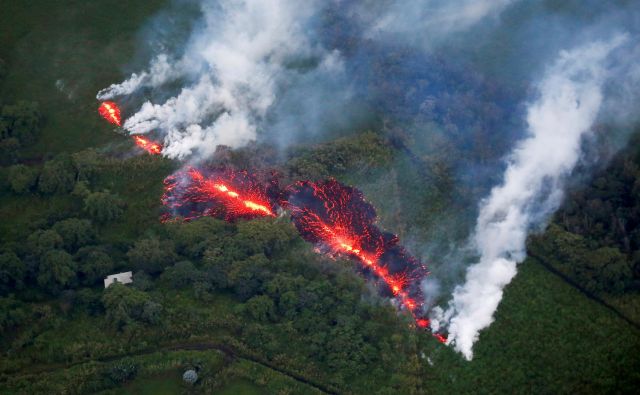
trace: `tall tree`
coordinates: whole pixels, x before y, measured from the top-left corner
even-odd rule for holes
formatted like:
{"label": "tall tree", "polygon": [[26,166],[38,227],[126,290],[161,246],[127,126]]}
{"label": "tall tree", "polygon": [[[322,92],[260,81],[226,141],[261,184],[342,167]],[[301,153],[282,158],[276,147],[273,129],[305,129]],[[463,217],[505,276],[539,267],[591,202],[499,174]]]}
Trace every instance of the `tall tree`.
{"label": "tall tree", "polygon": [[13,191],[17,193],[24,193],[28,192],[35,186],[38,176],[38,174],[36,170],[24,165],[19,164],[9,167],[8,180],[10,184]]}
{"label": "tall tree", "polygon": [[114,267],[114,263],[111,257],[107,253],[106,251],[99,247],[88,246],[79,249],[75,256],[79,264],[79,272],[81,284],[82,283],[90,286],[102,281],[105,276],[111,273]]}
{"label": "tall tree", "polygon": [[41,257],[38,271],[37,280],[39,285],[53,293],[56,293],[65,288],[72,286],[75,282],[77,265],[70,254],[61,250],[53,250],[46,253]]}
{"label": "tall tree", "polygon": [[142,239],[144,240],[137,241],[132,248],[128,251],[127,255],[132,265],[136,268],[151,274],[158,273],[175,261],[175,255],[172,244],[167,242],[161,242],[157,239]]}
{"label": "tall tree", "polygon": [[46,162],[44,166],[38,182],[38,190],[43,193],[47,194],[60,193],[67,193],[73,190],[76,177],[76,173],[69,155],[62,154],[51,160]]}
{"label": "tall tree", "polygon": [[12,252],[6,252],[1,254],[0,255],[0,294],[6,294],[22,288],[26,272],[24,265],[17,255]]}
{"label": "tall tree", "polygon": [[0,139],[11,138],[15,138],[19,140],[22,145],[28,144],[34,141],[37,135],[41,118],[38,108],[38,104],[34,102],[19,101],[16,104],[3,106],[0,112]]}
{"label": "tall tree", "polygon": [[103,223],[115,220],[122,215],[124,203],[116,196],[105,191],[103,192],[98,192],[90,193],[84,200],[84,205],[85,209],[92,218],[97,221]]}
{"label": "tall tree", "polygon": [[95,233],[90,221],[85,219],[70,218],[57,222],[52,228],[63,238],[63,247],[71,253],[79,248],[88,244],[94,239]]}
{"label": "tall tree", "polygon": [[27,240],[28,252],[37,256],[41,256],[53,249],[61,248],[63,244],[63,238],[54,230],[48,229],[50,230],[37,230],[30,235]]}

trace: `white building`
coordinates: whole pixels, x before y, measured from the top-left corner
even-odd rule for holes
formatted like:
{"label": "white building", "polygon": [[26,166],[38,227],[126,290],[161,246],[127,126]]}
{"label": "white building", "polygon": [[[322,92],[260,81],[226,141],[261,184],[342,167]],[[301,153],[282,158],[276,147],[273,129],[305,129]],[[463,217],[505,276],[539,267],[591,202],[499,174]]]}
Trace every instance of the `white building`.
{"label": "white building", "polygon": [[126,272],[114,274],[107,276],[104,280],[104,287],[106,288],[112,284],[116,282],[124,284],[132,283],[132,272],[130,271]]}

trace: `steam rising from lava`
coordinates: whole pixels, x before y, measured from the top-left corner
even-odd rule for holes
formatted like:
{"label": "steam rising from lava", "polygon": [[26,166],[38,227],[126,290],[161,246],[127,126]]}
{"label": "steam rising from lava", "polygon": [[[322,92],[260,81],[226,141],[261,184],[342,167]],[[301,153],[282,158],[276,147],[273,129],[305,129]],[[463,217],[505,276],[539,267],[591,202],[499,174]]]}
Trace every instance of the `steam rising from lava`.
{"label": "steam rising from lava", "polygon": [[[165,145],[163,154],[169,157],[182,159],[192,155],[207,157],[214,153],[217,145],[240,147],[256,139],[259,129],[265,126],[269,110],[274,106],[278,95],[285,95],[287,90],[295,90],[295,86],[317,80],[323,83],[305,91],[305,99],[309,100],[323,91],[327,81],[340,72],[341,64],[338,54],[324,49],[311,35],[311,19],[316,17],[321,2],[315,0],[300,2],[287,0],[240,1],[222,0],[218,2],[206,1],[201,2],[202,22],[199,28],[195,28],[186,47],[178,58],[163,53],[152,61],[148,71],[133,75],[127,80],[98,92],[98,100],[112,99],[120,95],[133,93],[144,87],[170,92],[169,83],[177,81],[183,85],[178,92],[161,102],[146,101],[124,124],[125,129],[136,134],[144,134],[153,130],[163,134]],[[340,94],[334,91],[332,98],[335,102]]]}
{"label": "steam rising from lava", "polygon": [[[527,133],[509,157],[503,179],[480,204],[475,230],[470,238],[479,260],[466,271],[466,283],[456,288],[448,308],[435,311],[432,329],[449,328],[451,344],[469,359],[480,330],[490,325],[504,288],[516,274],[516,263],[525,258],[525,238],[531,229],[542,227],[562,198],[563,183],[580,157],[580,145],[601,108],[607,114],[635,111],[640,71],[630,65],[626,72],[635,73],[636,84],[619,83],[613,93],[631,98],[624,107],[607,99],[613,95],[604,88],[609,66],[607,55],[619,42],[598,42],[562,54],[537,86],[539,96],[527,107],[528,128],[510,127],[513,123],[502,111],[520,119],[520,102],[528,93],[524,87],[516,93],[480,101],[491,111],[467,111],[467,98],[491,96],[492,85],[525,85],[534,80],[560,48],[571,48],[623,27],[637,35],[637,7],[593,0],[586,8],[570,2],[554,11],[548,2],[521,2],[517,0],[414,0],[402,2],[367,0],[361,2],[273,0],[256,1],[200,0],[202,19],[191,32],[188,42],[173,53],[164,49],[150,63],[148,69],[97,93],[100,101],[130,95],[129,104],[143,96],[145,101],[122,126],[136,136],[135,143],[147,152],[182,159],[208,158],[220,143],[237,148],[265,134],[270,142],[291,140],[293,128],[306,136],[310,128],[321,129],[330,104],[339,108],[338,114],[350,113],[341,105],[362,92],[366,102],[393,102],[391,106],[372,107],[392,125],[404,129],[405,112],[416,145],[426,145],[424,152],[451,144],[476,146],[475,141],[491,134],[502,143],[486,166],[485,153],[467,163],[459,173],[492,174],[521,131]],[[394,236],[381,232],[375,224],[375,212],[359,192],[334,181],[294,183],[281,197],[274,185],[261,183],[250,174],[228,170],[204,171],[191,169],[168,178],[163,202],[178,216],[189,219],[208,214],[230,220],[274,215],[279,204],[290,211],[301,236],[326,254],[346,256],[358,262],[363,273],[378,280],[384,290],[414,315],[419,326],[430,326],[421,309],[442,301],[433,296],[448,293],[433,275],[430,289],[416,285],[427,269],[406,254]],[[439,64],[438,56],[451,61],[442,66],[458,65],[471,82],[461,89],[455,73],[404,73],[425,68],[424,58]],[[122,125],[116,103],[105,102],[99,113],[112,124]],[[487,192],[497,181],[490,176],[472,177],[471,186]],[[152,131],[162,134],[164,147],[139,135]],[[457,273],[450,261],[442,266],[442,272]],[[496,122],[475,122],[489,112]],[[640,46],[628,55],[636,66]],[[461,280],[452,274],[451,287]]]}
{"label": "steam rising from lava", "polygon": [[[121,113],[117,104],[111,101],[105,101],[99,106],[98,111],[103,118],[109,122],[118,126],[121,126]],[[155,142],[145,137],[137,135],[132,136],[135,143],[138,147],[153,155],[158,155],[162,153],[163,147],[160,143]]]}
{"label": "steam rising from lava", "polygon": [[449,308],[444,313],[436,309],[435,330],[442,324],[449,326],[449,341],[468,359],[472,358],[472,347],[479,335],[479,331],[490,325],[505,288],[517,273],[516,265],[526,257],[526,239],[529,231],[543,224],[561,203],[563,195],[563,183],[578,161],[580,154],[580,145],[585,134],[589,133],[603,102],[602,87],[607,77],[606,60],[610,52],[625,41],[625,36],[618,36],[607,42],[597,42],[562,53],[539,86],[540,98],[529,106],[527,118],[530,135],[514,150],[505,173],[503,183],[492,190],[490,196],[482,203],[475,230],[474,243],[480,255],[479,261],[468,268],[465,283],[455,289]]}

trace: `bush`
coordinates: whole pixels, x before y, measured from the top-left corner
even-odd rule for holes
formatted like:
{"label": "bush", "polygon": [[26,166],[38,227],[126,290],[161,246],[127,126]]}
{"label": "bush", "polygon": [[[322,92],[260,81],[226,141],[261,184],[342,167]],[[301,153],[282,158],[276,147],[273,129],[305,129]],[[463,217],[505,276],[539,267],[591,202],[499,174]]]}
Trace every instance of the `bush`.
{"label": "bush", "polygon": [[67,155],[58,155],[55,159],[46,162],[44,166],[38,182],[38,190],[42,193],[46,194],[63,193],[67,193],[73,190],[75,183],[76,173],[72,163],[71,158]]}
{"label": "bush", "polygon": [[138,369],[137,365],[133,359],[129,358],[125,358],[121,360],[114,363],[109,369],[107,373],[108,378],[116,384],[121,384],[132,379],[136,376]]}
{"label": "bush", "polygon": [[143,270],[148,273],[153,274],[159,273],[166,267],[170,265],[176,258],[171,244],[166,242],[161,242],[156,239],[143,239],[135,243],[133,248],[128,251],[127,255],[131,264],[139,270]]}
{"label": "bush", "polygon": [[31,168],[24,165],[14,165],[9,168],[8,180],[13,191],[20,194],[28,192],[35,186],[37,181],[38,175],[37,171]]}
{"label": "bush", "polygon": [[69,251],[74,251],[81,247],[90,243],[93,239],[95,235],[94,230],[90,221],[84,219],[70,218],[57,222],[52,228],[63,238],[63,247]]}
{"label": "bush", "polygon": [[121,216],[123,212],[123,208],[124,204],[118,197],[107,192],[95,192],[87,195],[84,201],[84,207],[86,212],[95,220],[101,223],[111,222]]}

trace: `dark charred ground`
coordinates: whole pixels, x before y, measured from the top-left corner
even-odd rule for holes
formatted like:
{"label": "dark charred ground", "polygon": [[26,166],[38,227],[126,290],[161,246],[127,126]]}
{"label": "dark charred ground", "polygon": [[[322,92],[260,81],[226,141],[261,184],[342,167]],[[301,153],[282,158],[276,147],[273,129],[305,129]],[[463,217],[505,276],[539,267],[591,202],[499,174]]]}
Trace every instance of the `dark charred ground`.
{"label": "dark charred ground", "polygon": [[[547,232],[531,240],[532,257],[522,264],[516,280],[508,286],[493,325],[482,333],[470,363],[428,335],[411,329],[409,317],[400,316],[359,278],[350,261],[331,261],[316,255],[285,219],[229,223],[207,218],[186,224],[159,224],[162,179],[177,169],[180,164],[134,151],[128,140],[116,134],[96,116],[94,92],[122,76],[122,65],[132,58],[138,26],[165,2],[23,2],[1,1],[0,30],[2,121],[11,123],[11,133],[2,135],[0,282],[0,393],[139,393],[144,391],[246,393],[618,393],[633,392],[640,381],[640,331],[618,315],[638,323],[638,233],[640,153],[635,143],[581,187],[575,189]],[[419,132],[391,122],[324,144],[294,147],[279,161],[270,147],[257,146],[237,151],[221,151],[217,161],[236,167],[276,168],[282,175],[282,182],[331,176],[360,188],[377,209],[384,229],[398,234],[410,251],[441,271],[448,240],[462,240],[474,218],[463,207],[483,191],[466,189],[447,159],[462,154],[445,140],[435,152],[419,148]],[[102,288],[103,275],[126,270],[136,271],[134,286]],[[189,388],[181,384],[180,374],[189,367],[199,370],[200,383]],[[451,95],[449,108],[465,105]],[[619,314],[600,304],[599,299],[616,308]],[[438,128],[438,116],[427,127]],[[562,277],[545,269],[552,266]]]}

